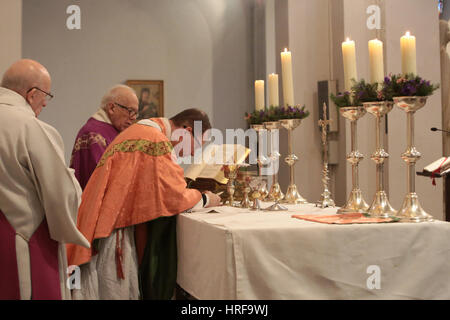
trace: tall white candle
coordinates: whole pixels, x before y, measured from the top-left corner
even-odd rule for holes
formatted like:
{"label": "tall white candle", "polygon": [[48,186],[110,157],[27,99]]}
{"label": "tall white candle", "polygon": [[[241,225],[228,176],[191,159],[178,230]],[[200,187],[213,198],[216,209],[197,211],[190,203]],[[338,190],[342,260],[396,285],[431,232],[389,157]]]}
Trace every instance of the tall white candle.
{"label": "tall white candle", "polygon": [[416,41],[415,36],[412,36],[408,30],[405,35],[401,37],[401,47],[402,69],[402,73],[406,75],[410,73],[417,74],[416,51]]}
{"label": "tall white candle", "polygon": [[291,53],[286,48],[285,51],[281,53],[282,72],[283,88],[284,105],[294,106],[294,96],[293,81],[292,58]]}
{"label": "tall white candle", "polygon": [[373,39],[375,40],[370,40],[368,44],[369,48],[370,73],[370,79],[371,83],[382,83],[384,80],[384,71],[383,48],[383,42],[377,39]]}
{"label": "tall white candle", "polygon": [[352,86],[352,79],[357,80],[356,54],[355,45],[355,41],[350,41],[347,37],[347,41],[343,42],[342,47],[343,59],[344,69],[345,91],[350,91]]}
{"label": "tall white candle", "polygon": [[256,111],[264,110],[265,108],[265,104],[264,85],[264,80],[256,80],[255,83],[255,105]]}
{"label": "tall white candle", "polygon": [[278,74],[271,73],[273,74],[269,74],[269,106],[279,106],[279,79]]}

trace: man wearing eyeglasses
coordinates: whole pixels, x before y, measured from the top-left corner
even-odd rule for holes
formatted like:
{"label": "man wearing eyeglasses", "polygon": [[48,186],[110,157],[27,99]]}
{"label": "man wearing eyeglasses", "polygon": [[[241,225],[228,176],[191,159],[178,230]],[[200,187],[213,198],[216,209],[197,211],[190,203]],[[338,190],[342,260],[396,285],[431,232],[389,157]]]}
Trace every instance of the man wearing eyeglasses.
{"label": "man wearing eyeglasses", "polygon": [[36,61],[24,59],[13,64],[5,73],[1,81],[0,94],[0,299],[70,299],[70,292],[65,285],[67,267],[65,243],[73,243],[89,248],[89,243],[77,229],[76,225],[78,205],[80,201],[81,189],[71,170],[65,165],[62,138],[55,128],[36,118],[54,95],[50,94],[51,80],[48,70]]}
{"label": "man wearing eyeglasses", "polygon": [[75,174],[83,190],[84,189],[97,164],[107,147],[114,139],[118,134],[127,128],[136,121],[139,103],[136,95],[133,89],[124,85],[116,85],[107,92],[102,99],[100,108],[86,123],[80,130],[76,138],[72,153],[71,162],[70,167],[75,170]]}

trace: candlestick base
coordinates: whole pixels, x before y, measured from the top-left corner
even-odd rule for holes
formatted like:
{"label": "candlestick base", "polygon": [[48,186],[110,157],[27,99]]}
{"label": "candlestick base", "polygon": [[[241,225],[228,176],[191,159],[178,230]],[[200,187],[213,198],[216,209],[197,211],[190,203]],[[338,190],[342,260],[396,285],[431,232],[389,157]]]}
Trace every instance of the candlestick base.
{"label": "candlestick base", "polygon": [[400,221],[405,222],[420,222],[433,221],[433,217],[424,211],[420,204],[417,193],[408,193],[405,198],[402,207],[397,214],[396,217],[400,218]]}
{"label": "candlestick base", "polygon": [[288,211],[288,208],[285,207],[280,204],[280,203],[277,202],[275,203],[269,207],[263,210],[264,211]]}
{"label": "candlestick base", "polygon": [[288,188],[286,194],[282,203],[295,204],[304,204],[308,203],[298,192],[297,186],[294,184],[292,184],[288,186]]}
{"label": "candlestick base", "polygon": [[368,215],[372,217],[383,218],[387,218],[391,216],[395,216],[398,212],[394,209],[393,209],[389,202],[388,197],[385,191],[378,191],[376,193],[372,204],[368,210]]}
{"label": "candlestick base", "polygon": [[353,213],[367,213],[369,206],[365,201],[363,197],[362,192],[360,189],[353,189],[351,192],[347,202],[345,206],[341,208],[337,211],[338,214]]}
{"label": "candlestick base", "polygon": [[323,193],[321,195],[321,199],[316,203],[316,207],[324,208],[331,207],[335,207],[335,203],[333,199],[331,197],[331,191],[330,193],[328,189],[325,189]]}

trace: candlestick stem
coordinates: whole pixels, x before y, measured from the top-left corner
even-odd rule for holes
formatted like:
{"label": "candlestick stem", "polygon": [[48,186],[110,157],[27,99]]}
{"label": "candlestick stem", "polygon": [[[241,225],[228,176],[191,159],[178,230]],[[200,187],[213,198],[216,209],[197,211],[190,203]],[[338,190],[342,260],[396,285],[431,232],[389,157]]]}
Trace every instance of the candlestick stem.
{"label": "candlestick stem", "polygon": [[368,214],[374,217],[387,218],[396,214],[397,212],[392,207],[389,202],[387,194],[384,189],[384,163],[389,158],[389,154],[385,151],[381,145],[381,121],[383,117],[391,111],[393,107],[393,103],[388,101],[383,101],[381,102],[370,102],[364,103],[364,106],[368,112],[375,116],[376,134],[376,149],[371,158],[376,164],[376,192],[372,204],[368,210]]}
{"label": "candlestick stem", "polygon": [[366,110],[360,106],[350,106],[346,107],[340,108],[340,112],[343,117],[350,120],[351,130],[351,153],[347,155],[347,160],[352,166],[352,190],[346,203],[343,207],[339,209],[337,213],[353,213],[355,212],[366,213],[369,207],[363,197],[362,192],[359,188],[359,162],[365,157],[357,149],[357,121],[366,114]]}
{"label": "candlestick stem", "polygon": [[293,145],[292,132],[300,125],[301,121],[300,119],[280,119],[280,125],[288,131],[288,150],[289,154],[285,159],[285,161],[289,167],[290,171],[290,182],[283,202],[291,204],[307,203],[307,201],[299,194],[298,189],[295,183],[295,165],[299,158],[293,153]]}

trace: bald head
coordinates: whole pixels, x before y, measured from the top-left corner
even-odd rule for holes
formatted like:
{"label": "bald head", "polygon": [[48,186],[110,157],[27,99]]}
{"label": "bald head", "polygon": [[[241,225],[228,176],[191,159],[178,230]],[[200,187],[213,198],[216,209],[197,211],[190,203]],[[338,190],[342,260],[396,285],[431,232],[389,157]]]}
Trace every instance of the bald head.
{"label": "bald head", "polygon": [[45,86],[49,84],[51,80],[48,72],[46,68],[36,61],[28,59],[23,59],[14,63],[4,74],[2,79],[1,86],[16,92],[25,98],[28,90],[34,87],[40,88]]}
{"label": "bald head", "polygon": [[124,100],[137,100],[137,97],[134,90],[130,87],[125,85],[117,85],[111,88],[110,88],[108,92],[103,96],[101,103],[101,107],[106,110],[107,107],[109,103],[114,102],[121,103],[121,100],[125,104],[127,104],[127,101],[123,101]]}
{"label": "bald head", "polygon": [[28,59],[23,59],[14,63],[5,73],[2,79],[1,86],[7,89],[14,91],[23,97],[30,106],[37,117],[45,106],[47,105],[47,99],[53,96],[49,93],[51,88],[51,78],[46,68],[36,61]]}
{"label": "bald head", "polygon": [[113,126],[120,132],[127,128],[135,122],[138,111],[139,102],[134,90],[126,85],[116,85],[107,92],[102,99],[101,106],[106,112]]}

